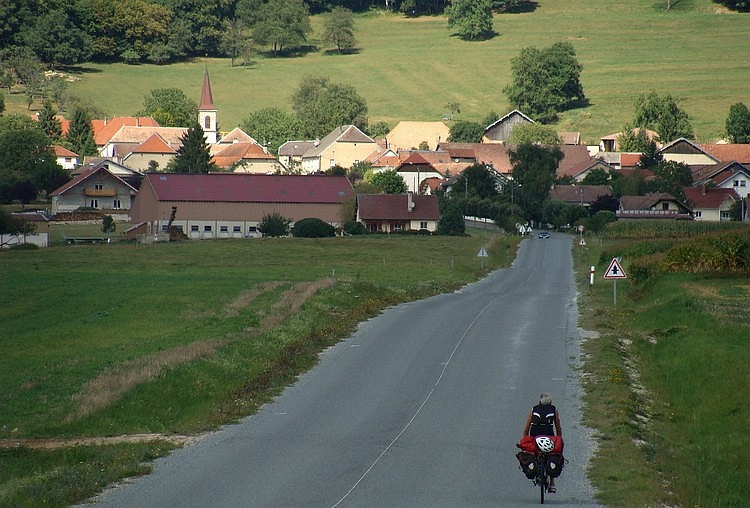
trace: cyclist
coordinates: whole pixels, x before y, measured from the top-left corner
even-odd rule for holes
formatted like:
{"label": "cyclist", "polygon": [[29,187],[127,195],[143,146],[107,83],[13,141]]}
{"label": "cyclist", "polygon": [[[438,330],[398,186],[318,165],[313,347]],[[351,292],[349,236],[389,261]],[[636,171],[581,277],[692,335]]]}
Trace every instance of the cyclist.
{"label": "cyclist", "polygon": [[[558,413],[555,406],[553,405],[551,396],[547,393],[542,393],[539,399],[539,403],[532,408],[530,412],[524,427],[523,435],[537,436],[541,435],[550,436],[563,436]],[[550,483],[549,492],[552,493],[556,492],[554,478],[550,478]]]}

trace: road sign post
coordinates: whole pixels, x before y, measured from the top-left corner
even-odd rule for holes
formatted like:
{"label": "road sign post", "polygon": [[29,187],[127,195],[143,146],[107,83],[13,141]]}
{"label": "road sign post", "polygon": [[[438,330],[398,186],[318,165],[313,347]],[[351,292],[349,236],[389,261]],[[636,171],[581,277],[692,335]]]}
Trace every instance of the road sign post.
{"label": "road sign post", "polygon": [[626,273],[621,267],[619,258],[613,258],[604,274],[604,278],[607,279],[613,280],[613,304],[616,306],[617,301],[616,296],[617,296],[616,283],[618,279],[626,279],[627,277]]}

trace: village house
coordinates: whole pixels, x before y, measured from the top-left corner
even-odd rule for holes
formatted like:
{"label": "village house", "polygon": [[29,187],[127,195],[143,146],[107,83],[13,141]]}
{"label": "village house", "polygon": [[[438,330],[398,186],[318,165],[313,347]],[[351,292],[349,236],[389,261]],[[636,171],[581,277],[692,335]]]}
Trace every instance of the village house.
{"label": "village house", "polygon": [[431,195],[415,195],[412,191],[404,194],[357,194],[357,221],[362,223],[368,232],[375,233],[388,233],[425,230],[431,232],[436,231],[440,215],[437,196]]}
{"label": "village house", "polygon": [[730,209],[740,198],[733,189],[710,187],[704,185],[699,187],[689,187],[684,189],[686,200],[686,204],[692,209],[694,219],[701,221],[714,221],[714,222],[731,220]]}
{"label": "village house", "polygon": [[68,211],[74,211],[80,208],[89,208],[113,212],[127,213],[137,193],[137,189],[110,171],[106,163],[102,163],[86,168],[72,179],[51,193],[53,213]]}
{"label": "village house", "polygon": [[644,196],[636,196],[628,195],[620,197],[620,206],[616,213],[618,220],[625,219],[692,219],[692,210],[684,203],[672,196],[666,193],[650,193]]}
{"label": "village house", "polygon": [[324,171],[332,167],[337,166],[348,168],[356,163],[366,160],[378,147],[377,143],[354,125],[344,125],[336,128],[321,140],[315,142],[313,147],[302,155],[302,171],[309,174]]}

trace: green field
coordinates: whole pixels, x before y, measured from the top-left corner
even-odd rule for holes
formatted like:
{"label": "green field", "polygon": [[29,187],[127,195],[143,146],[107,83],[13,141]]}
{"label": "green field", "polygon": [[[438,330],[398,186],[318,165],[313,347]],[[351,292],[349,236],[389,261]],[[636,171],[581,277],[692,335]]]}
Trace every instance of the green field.
{"label": "green field", "polygon": [[[558,129],[580,131],[586,143],[597,143],[600,136],[620,131],[633,115],[633,102],[638,95],[652,90],[677,97],[692,122],[698,141],[710,141],[722,135],[730,105],[737,102],[750,103],[750,60],[747,56],[747,42],[750,35],[750,14],[731,13],[709,0],[679,0],[670,12],[662,10],[666,2],[651,0],[541,0],[533,13],[495,15],[496,38],[482,42],[465,42],[452,35],[443,16],[411,18],[376,11],[356,16],[359,53],[348,55],[326,55],[321,49],[296,58],[267,58],[259,54],[251,67],[231,67],[229,59],[203,59],[170,65],[90,65],[73,70],[74,81],[68,89],[77,96],[89,98],[110,115],[131,115],[142,107],[144,95],[157,88],[178,87],[198,102],[204,67],[209,69],[221,129],[228,132],[253,111],[271,106],[290,111],[290,96],[304,75],[315,72],[354,86],[367,102],[371,122],[385,120],[392,125],[401,120],[440,121],[449,102],[459,102],[462,111],[453,119],[480,121],[491,111],[503,114],[510,110],[501,89],[510,82],[510,61],[524,46],[544,47],[558,41],[571,41],[583,66],[581,81],[591,106],[563,113]],[[25,111],[26,105],[22,93],[7,97],[8,111]],[[314,18],[313,44],[320,35],[321,19]]]}

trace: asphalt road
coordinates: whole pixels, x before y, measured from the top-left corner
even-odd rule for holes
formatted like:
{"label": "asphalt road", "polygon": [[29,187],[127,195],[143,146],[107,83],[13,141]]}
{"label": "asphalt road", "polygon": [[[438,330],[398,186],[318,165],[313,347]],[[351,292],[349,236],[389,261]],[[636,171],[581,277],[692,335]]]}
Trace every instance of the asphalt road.
{"label": "asphalt road", "polygon": [[529,506],[539,504],[539,493],[519,470],[515,454],[526,416],[542,391],[550,392],[561,414],[568,464],[558,482],[557,494],[550,494],[544,504],[563,506],[595,506],[593,491],[584,474],[592,444],[588,430],[580,424],[579,391],[576,376],[579,337],[570,236],[554,235],[549,239],[524,239],[514,264],[454,293],[397,306],[362,324],[354,335],[322,353],[320,363],[260,412],[157,461],[154,473],[109,490],[96,499],[96,507],[398,507]]}

